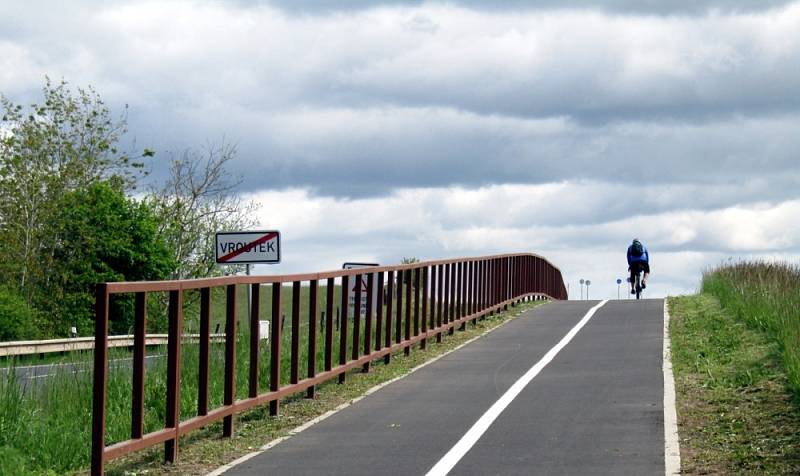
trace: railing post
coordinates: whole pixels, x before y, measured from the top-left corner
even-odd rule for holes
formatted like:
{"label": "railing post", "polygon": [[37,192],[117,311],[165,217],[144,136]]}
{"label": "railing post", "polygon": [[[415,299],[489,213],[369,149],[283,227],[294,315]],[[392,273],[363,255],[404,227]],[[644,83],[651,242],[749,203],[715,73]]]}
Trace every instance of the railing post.
{"label": "railing post", "polygon": [[146,326],[147,312],[146,314],[147,300],[147,294],[144,292],[136,292],[135,299],[134,336],[133,359],[132,410],[131,439],[137,439],[142,438],[144,427],[144,393],[145,371]]}
{"label": "railing post", "polygon": [[413,327],[414,327],[413,332],[414,337],[418,336],[420,331],[421,326],[420,319],[420,308],[421,304],[420,299],[420,292],[422,268],[416,268],[414,272],[414,297],[413,320],[414,318]]}
{"label": "railing post", "polygon": [[[308,378],[312,378],[316,376],[317,344],[317,322],[318,306],[317,302],[318,284],[318,280],[311,280],[309,287],[309,323],[308,327],[309,331],[307,373]],[[314,398],[315,394],[315,386],[307,387],[307,398]]]}
{"label": "railing post", "polygon": [[[281,362],[282,310],[282,283],[277,282],[272,284],[272,308],[270,336],[270,392],[277,392],[280,388]],[[269,414],[272,416],[277,416],[279,411],[279,401],[276,399],[269,402]]]}
{"label": "railing post", "polygon": [[469,315],[473,315],[473,324],[477,326],[477,321],[478,319],[476,315],[478,311],[477,308],[477,283],[478,279],[477,268],[477,262],[472,259],[469,263],[469,284],[470,282],[469,290]]}
{"label": "railing post", "polygon": [[[348,304],[349,276],[342,276],[341,295],[340,303],[341,313],[340,335],[339,364],[343,367],[347,362],[347,339],[348,317]],[[341,384],[345,383],[346,379],[346,372],[344,368],[338,377],[338,382]]]}
{"label": "railing post", "polygon": [[436,327],[436,309],[438,300],[436,292],[437,274],[437,266],[434,265],[430,267],[428,284],[430,295],[429,301],[430,303],[429,319],[428,330],[434,330]]}
{"label": "railing post", "polygon": [[503,295],[502,299],[504,303],[503,309],[505,312],[508,308],[508,301],[510,297],[511,293],[510,288],[510,262],[511,258],[506,256],[503,260]]}
{"label": "railing post", "polygon": [[488,261],[484,259],[485,260],[481,260],[481,278],[482,282],[481,289],[480,302],[481,314],[483,320],[486,316],[486,309],[488,306],[487,302],[488,278]]}
{"label": "railing post", "polygon": [[[372,328],[373,312],[375,283],[375,273],[369,273],[367,276],[367,285],[366,310],[364,336],[364,340],[363,355],[369,355],[372,351]],[[370,368],[370,362],[366,362],[362,367],[363,372],[369,372]]]}
{"label": "railing post", "polygon": [[[385,347],[388,348],[392,346],[392,316],[394,297],[394,288],[395,284],[394,271],[388,271],[387,276],[387,293],[386,312],[385,335]],[[389,365],[391,358],[390,353],[387,353],[384,358],[384,363]]]}
{"label": "railing post", "polygon": [[437,275],[437,296],[436,303],[437,307],[436,312],[436,325],[437,331],[436,339],[437,343],[441,343],[442,339],[442,335],[441,328],[443,324],[443,308],[444,310],[443,302],[445,301],[444,284],[446,282],[445,273],[445,265],[440,264],[436,267],[438,268]]}
{"label": "railing post", "polygon": [[[228,406],[234,403],[235,396],[236,340],[236,284],[231,284],[226,286],[226,323],[225,356],[224,391],[223,405]],[[233,415],[228,415],[223,420],[223,436],[229,438],[233,436]]]}
{"label": "railing post", "polygon": [[502,275],[502,262],[501,258],[496,258],[494,261],[494,273],[493,280],[494,278],[493,300],[494,300],[493,304],[497,306],[501,303],[501,289],[502,283],[501,279]]}
{"label": "railing post", "polygon": [[465,316],[466,276],[466,263],[460,261],[457,265],[457,305],[456,318],[462,320],[459,330],[466,330],[466,321],[462,321]]}
{"label": "railing post", "polygon": [[379,272],[377,279],[377,291],[376,314],[375,332],[376,340],[374,348],[379,351],[382,348],[383,340],[382,332],[383,332],[384,302],[384,272]]}
{"label": "railing post", "polygon": [[351,360],[356,360],[359,358],[361,347],[360,343],[361,311],[361,304],[363,297],[362,287],[363,285],[363,274],[359,274],[355,276],[354,290],[355,288],[353,312],[354,313],[353,326],[353,330],[351,356]]}
{"label": "railing post", "polygon": [[167,364],[167,393],[165,423],[165,428],[171,428],[175,430],[174,437],[165,441],[165,461],[171,463],[176,461],[178,453],[178,430],[180,418],[180,374],[182,319],[182,311],[183,305],[182,290],[174,290],[169,292],[169,310]]}
{"label": "railing post", "polygon": [[[457,317],[456,310],[457,302],[456,295],[456,282],[457,276],[455,263],[449,263],[450,272],[449,277],[448,316],[448,324],[454,324],[456,318]],[[448,331],[448,335],[453,335],[455,330],[454,325],[452,325]]]}
{"label": "railing post", "polygon": [[248,394],[249,398],[254,398],[258,396],[259,357],[259,342],[260,324],[259,320],[260,308],[260,285],[256,283],[251,285],[250,331],[250,354],[249,377],[249,390]]}
{"label": "railing post", "polygon": [[209,374],[210,348],[210,324],[211,302],[211,288],[202,288],[200,292],[200,321],[199,352],[198,393],[198,416],[208,415],[208,390]]}
{"label": "railing post", "polygon": [[108,320],[109,300],[107,284],[100,284],[96,286],[95,307],[95,339],[93,385],[92,441],[91,466],[92,475],[99,476],[104,473],[104,467],[106,404],[108,371],[107,355],[108,351]]}
{"label": "railing post", "polygon": [[[403,274],[408,276],[405,291],[406,291],[405,300],[406,298],[405,307],[405,327],[404,340],[407,341],[411,339],[411,313],[412,297],[413,275],[413,270],[408,270]],[[405,347],[404,352],[406,356],[410,355],[411,348],[410,345]]]}
{"label": "railing post", "polygon": [[300,340],[300,299],[301,283],[298,281],[294,281],[292,287],[292,305],[291,326],[292,330],[291,343],[290,368],[290,384],[297,384],[299,381],[299,362]]}
{"label": "railing post", "polygon": [[326,320],[325,329],[324,370],[329,372],[332,368],[333,354],[333,348],[334,306],[335,278],[328,278],[326,286]]}
{"label": "railing post", "polygon": [[[428,304],[429,306],[428,297],[428,266],[422,268],[422,287],[421,291],[422,295],[421,302],[421,332],[426,335],[428,327]],[[420,345],[420,349],[425,349],[427,343],[426,339],[422,339]],[[419,295],[418,291],[417,295]]]}
{"label": "railing post", "polygon": [[395,341],[398,345],[402,340],[402,321],[403,299],[403,285],[404,275],[409,271],[398,270],[397,272],[396,311],[395,334]]}

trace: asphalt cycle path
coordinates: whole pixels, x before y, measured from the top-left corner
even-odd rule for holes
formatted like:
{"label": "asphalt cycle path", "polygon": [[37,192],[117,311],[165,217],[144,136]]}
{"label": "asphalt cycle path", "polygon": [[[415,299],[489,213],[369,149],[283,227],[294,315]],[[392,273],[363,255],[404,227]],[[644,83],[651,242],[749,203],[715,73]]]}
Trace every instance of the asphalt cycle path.
{"label": "asphalt cycle path", "polygon": [[420,475],[643,474],[665,474],[664,389],[662,358],[664,315],[662,300],[568,301],[550,303],[527,312],[481,338],[387,386],[271,448],[228,469],[226,475],[296,474],[357,475],[392,474]]}

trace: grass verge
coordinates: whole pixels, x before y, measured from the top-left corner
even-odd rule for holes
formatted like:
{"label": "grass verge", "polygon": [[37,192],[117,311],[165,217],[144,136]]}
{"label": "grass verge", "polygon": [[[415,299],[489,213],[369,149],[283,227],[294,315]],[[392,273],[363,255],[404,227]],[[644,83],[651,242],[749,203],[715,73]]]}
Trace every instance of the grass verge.
{"label": "grass verge", "polygon": [[782,345],[767,332],[724,308],[715,295],[703,294],[670,299],[672,354],[676,385],[682,470],[683,474],[800,474],[800,406],[793,394],[782,359]]}
{"label": "grass verge", "polygon": [[160,474],[201,474],[212,470],[260,447],[270,441],[286,435],[294,428],[364,394],[369,388],[407,373],[415,367],[460,345],[502,324],[510,319],[542,303],[542,300],[522,304],[480,321],[475,325],[470,324],[465,331],[457,331],[454,335],[446,336],[438,345],[433,338],[425,351],[416,347],[408,357],[402,353],[394,354],[390,366],[375,361],[369,373],[354,372],[349,374],[346,385],[338,385],[333,380],[318,387],[315,399],[309,400],[299,394],[282,402],[279,417],[269,417],[267,406],[236,416],[234,439],[222,438],[221,424],[217,423],[182,438],[179,443],[180,455],[177,464],[167,465],[162,462],[163,448],[158,446],[109,463],[106,468],[109,475]]}
{"label": "grass verge", "polygon": [[782,365],[786,372],[790,387],[800,398],[800,267],[786,263],[750,262],[739,262],[714,269],[704,274],[703,281],[703,291],[715,295],[720,301],[723,307],[738,319],[767,334],[778,346]]}

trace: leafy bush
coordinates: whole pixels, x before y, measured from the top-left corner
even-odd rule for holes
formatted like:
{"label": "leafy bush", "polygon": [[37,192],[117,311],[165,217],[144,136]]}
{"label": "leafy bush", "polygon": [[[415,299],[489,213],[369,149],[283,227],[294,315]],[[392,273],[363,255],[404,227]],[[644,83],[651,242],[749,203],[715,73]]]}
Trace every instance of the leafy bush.
{"label": "leafy bush", "polygon": [[[152,209],[145,204],[126,197],[120,184],[113,181],[94,183],[83,190],[77,190],[66,195],[64,199],[64,212],[61,218],[62,243],[55,255],[55,287],[64,293],[52,307],[60,309],[60,328],[54,332],[66,332],[70,325],[76,324],[81,332],[92,332],[95,283],[114,281],[162,280],[168,277],[175,266],[165,242],[157,232],[157,221]],[[133,317],[132,295],[112,300],[110,330],[112,334],[129,333]]]}
{"label": "leafy bush", "polygon": [[23,297],[13,290],[7,287],[0,287],[0,341],[28,340],[37,337],[36,324],[37,316],[35,312],[26,302]]}

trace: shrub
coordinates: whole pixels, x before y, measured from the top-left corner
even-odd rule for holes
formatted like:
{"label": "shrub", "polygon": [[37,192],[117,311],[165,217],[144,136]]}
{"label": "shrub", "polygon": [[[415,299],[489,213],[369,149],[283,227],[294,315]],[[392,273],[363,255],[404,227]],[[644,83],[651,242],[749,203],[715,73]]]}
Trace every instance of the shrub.
{"label": "shrub", "polygon": [[22,296],[11,288],[5,287],[0,287],[0,341],[26,340],[35,338],[37,336],[36,327],[37,316],[34,310],[30,307]]}

